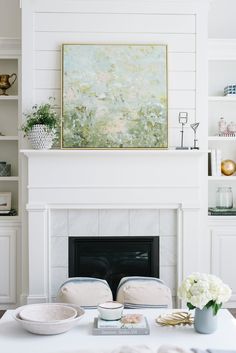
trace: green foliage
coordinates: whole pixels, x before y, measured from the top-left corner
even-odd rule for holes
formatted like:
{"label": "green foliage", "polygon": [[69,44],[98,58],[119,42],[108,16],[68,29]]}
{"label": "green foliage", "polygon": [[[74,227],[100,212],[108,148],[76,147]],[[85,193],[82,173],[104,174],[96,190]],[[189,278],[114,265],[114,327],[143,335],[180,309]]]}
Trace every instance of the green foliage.
{"label": "green foliage", "polygon": [[63,125],[63,131],[64,147],[101,148],[146,148],[155,147],[159,148],[166,147],[167,143],[167,132],[166,111],[164,105],[155,102],[151,102],[139,106],[136,111],[129,108],[131,107],[113,105],[113,114],[111,115],[105,110],[98,115],[98,110],[92,105],[89,107],[80,103],[72,109],[68,107],[64,112]]}
{"label": "green foliage", "polygon": [[208,308],[212,307],[213,313],[215,316],[221,307],[222,305],[222,303],[218,304],[214,301],[213,300],[209,301],[206,305],[206,308]]}
{"label": "green foliage", "polygon": [[30,131],[32,130],[33,126],[38,124],[45,125],[45,126],[48,131],[51,131],[57,128],[59,124],[59,117],[57,113],[55,112],[53,104],[56,98],[50,97],[48,103],[45,103],[38,105],[37,104],[32,107],[31,111],[24,113],[24,115],[26,119],[25,123],[21,126],[21,130],[24,132],[24,136],[27,136]]}
{"label": "green foliage", "polygon": [[192,310],[196,308],[196,307],[189,302],[188,301],[187,305],[190,311],[191,310]]}
{"label": "green foliage", "polygon": [[[216,315],[221,307],[222,307],[222,303],[218,304],[213,300],[210,300],[205,306],[207,309],[212,308],[214,316],[215,315]],[[191,310],[192,310],[196,308],[197,307],[193,305],[189,302],[188,301],[187,305],[190,311]]]}

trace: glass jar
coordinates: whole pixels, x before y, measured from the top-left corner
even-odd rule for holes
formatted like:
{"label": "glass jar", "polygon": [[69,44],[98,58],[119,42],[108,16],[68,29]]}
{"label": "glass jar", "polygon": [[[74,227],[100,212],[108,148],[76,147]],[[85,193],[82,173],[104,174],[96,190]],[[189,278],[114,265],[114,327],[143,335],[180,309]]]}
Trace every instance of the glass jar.
{"label": "glass jar", "polygon": [[227,124],[224,118],[222,117],[221,117],[218,123],[218,131],[219,135],[224,135],[222,134],[226,133],[227,129]]}
{"label": "glass jar", "polygon": [[233,207],[233,198],[232,187],[227,186],[217,187],[216,198],[216,207],[221,209],[223,208],[227,208],[229,209]]}

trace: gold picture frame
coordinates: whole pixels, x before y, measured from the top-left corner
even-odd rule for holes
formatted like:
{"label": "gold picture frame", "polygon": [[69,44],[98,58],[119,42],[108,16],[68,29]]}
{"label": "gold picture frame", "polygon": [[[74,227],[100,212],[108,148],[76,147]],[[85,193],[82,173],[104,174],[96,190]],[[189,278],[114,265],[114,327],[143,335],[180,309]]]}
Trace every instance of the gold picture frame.
{"label": "gold picture frame", "polygon": [[0,212],[5,211],[10,211],[11,209],[11,192],[0,192]]}

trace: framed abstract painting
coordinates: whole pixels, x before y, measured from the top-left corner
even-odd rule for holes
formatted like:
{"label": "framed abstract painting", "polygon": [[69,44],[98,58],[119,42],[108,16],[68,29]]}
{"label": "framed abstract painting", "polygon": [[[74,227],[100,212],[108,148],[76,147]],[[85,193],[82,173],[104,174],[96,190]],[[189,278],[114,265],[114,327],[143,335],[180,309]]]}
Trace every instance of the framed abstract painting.
{"label": "framed abstract painting", "polygon": [[168,119],[167,115],[168,109],[167,70],[167,45],[96,44],[62,44],[62,134],[61,138],[62,148],[89,149],[154,149],[168,148]]}

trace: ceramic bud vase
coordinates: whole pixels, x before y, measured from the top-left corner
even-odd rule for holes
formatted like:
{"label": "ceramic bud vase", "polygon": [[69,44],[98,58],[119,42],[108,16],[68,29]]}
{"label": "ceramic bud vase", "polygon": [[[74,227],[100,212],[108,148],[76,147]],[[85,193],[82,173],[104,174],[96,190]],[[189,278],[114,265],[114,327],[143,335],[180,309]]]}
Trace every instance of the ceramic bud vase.
{"label": "ceramic bud vase", "polygon": [[207,334],[213,333],[217,328],[217,315],[214,315],[211,307],[209,308],[204,307],[203,309],[196,308],[195,311],[194,327],[195,329],[198,333]]}

